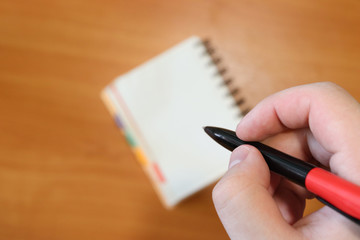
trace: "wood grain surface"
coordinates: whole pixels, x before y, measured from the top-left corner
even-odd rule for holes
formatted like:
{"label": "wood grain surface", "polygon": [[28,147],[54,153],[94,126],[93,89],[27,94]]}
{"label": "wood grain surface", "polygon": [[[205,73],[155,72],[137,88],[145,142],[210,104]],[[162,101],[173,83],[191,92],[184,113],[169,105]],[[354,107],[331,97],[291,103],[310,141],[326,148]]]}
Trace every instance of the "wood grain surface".
{"label": "wood grain surface", "polygon": [[[267,95],[288,87],[316,81],[332,81],[343,87],[360,101],[360,2],[356,0],[332,1],[295,1],[285,0],[263,1],[230,0],[218,1],[185,1],[63,0],[31,0],[1,0],[0,5],[0,234],[1,239],[206,239],[226,239],[227,235],[218,219],[211,200],[212,185],[184,201],[172,211],[164,209],[122,135],[117,129],[99,96],[101,89],[116,77],[192,35],[210,38],[234,82],[233,87],[239,87],[241,96],[245,97],[247,106],[251,107]],[[312,201],[307,208],[307,213],[321,206]]]}

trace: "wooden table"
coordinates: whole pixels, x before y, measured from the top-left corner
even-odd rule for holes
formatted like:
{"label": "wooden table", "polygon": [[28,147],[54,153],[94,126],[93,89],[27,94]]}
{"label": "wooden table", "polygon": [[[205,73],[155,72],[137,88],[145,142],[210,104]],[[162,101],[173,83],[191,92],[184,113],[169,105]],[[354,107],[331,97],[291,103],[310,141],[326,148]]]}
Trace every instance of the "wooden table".
{"label": "wooden table", "polygon": [[[99,97],[100,90],[116,77],[191,35],[197,35],[210,38],[231,74],[247,100],[247,105],[251,106],[267,95],[287,87],[317,81],[332,81],[339,84],[360,100],[360,2],[355,0],[337,1],[236,1],[189,1],[169,1],[55,0],[51,1],[39,0],[1,0],[0,5],[0,209],[0,239],[223,239],[228,238],[214,210],[211,199],[211,186],[189,198],[172,211],[164,209],[126,142],[116,127]],[[317,208],[313,202],[310,207]]]}

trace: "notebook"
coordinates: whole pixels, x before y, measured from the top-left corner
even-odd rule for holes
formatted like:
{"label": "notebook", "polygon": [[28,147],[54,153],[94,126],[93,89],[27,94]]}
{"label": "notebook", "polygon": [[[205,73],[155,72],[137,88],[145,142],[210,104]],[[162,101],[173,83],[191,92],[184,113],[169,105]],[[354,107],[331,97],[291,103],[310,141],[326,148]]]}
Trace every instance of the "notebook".
{"label": "notebook", "polygon": [[203,126],[218,126],[234,130],[241,117],[241,112],[235,101],[227,84],[231,80],[224,80],[225,69],[219,68],[219,59],[214,56],[213,49],[209,47],[209,42],[204,42],[198,37],[194,36],[187,39],[150,60],[117,78],[102,91],[101,97],[117,125],[121,129],[138,160],[151,181],[165,207],[171,208],[185,198],[217,180],[225,173],[227,169],[230,152],[219,146],[204,133]]}

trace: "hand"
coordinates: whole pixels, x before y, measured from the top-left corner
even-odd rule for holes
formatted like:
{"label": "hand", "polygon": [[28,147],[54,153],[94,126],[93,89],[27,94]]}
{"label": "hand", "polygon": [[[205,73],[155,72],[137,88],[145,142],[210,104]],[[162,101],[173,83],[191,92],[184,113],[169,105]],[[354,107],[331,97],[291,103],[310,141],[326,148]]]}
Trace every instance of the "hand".
{"label": "hand", "polygon": [[[329,83],[317,83],[292,88],[282,91],[267,98],[260,103],[242,119],[236,130],[238,137],[247,141],[264,141],[268,144],[282,151],[306,161],[315,162],[329,169],[335,174],[360,186],[360,108],[358,102],[337,85]],[[360,226],[326,206],[306,217],[302,217],[305,205],[305,199],[313,196],[303,188],[269,171],[267,164],[258,150],[251,146],[246,145],[239,147],[232,153],[228,171],[215,187],[213,191],[213,200],[218,214],[229,236],[234,239],[360,239]]]}

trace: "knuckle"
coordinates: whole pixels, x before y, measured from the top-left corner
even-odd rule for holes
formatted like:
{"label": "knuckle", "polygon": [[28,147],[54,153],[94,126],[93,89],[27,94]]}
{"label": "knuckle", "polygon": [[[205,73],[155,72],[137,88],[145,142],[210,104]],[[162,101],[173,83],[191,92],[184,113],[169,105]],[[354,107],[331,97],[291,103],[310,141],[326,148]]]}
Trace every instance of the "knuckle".
{"label": "knuckle", "polygon": [[338,85],[334,83],[330,82],[320,82],[319,85],[316,85],[319,87],[318,91],[319,89],[320,96],[326,99],[334,99],[338,98],[343,99],[347,99],[348,101],[348,97],[352,98],[351,97],[347,91],[345,89]]}
{"label": "knuckle", "polygon": [[331,92],[334,91],[342,91],[343,89],[338,85],[334,83],[329,81],[324,81],[326,82],[320,82],[316,84],[321,88],[324,88]]}

